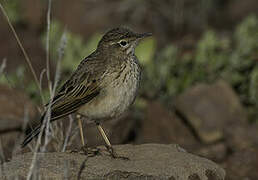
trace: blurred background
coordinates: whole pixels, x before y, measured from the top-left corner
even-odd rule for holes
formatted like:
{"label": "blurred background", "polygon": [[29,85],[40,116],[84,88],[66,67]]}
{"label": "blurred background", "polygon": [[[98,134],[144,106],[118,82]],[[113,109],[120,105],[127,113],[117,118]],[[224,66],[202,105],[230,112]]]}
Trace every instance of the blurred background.
{"label": "blurred background", "polygon": [[[226,169],[228,179],[258,179],[258,44],[258,0],[252,0],[108,0],[79,0],[75,1],[63,0],[53,0],[51,5],[50,46],[50,80],[54,81],[59,55],[63,53],[61,60],[61,78],[58,84],[60,86],[76,67],[80,61],[94,50],[103,33],[112,28],[119,26],[125,26],[139,32],[152,32],[153,36],[145,40],[138,46],[136,53],[143,68],[142,80],[140,93],[133,106],[122,118],[105,122],[104,126],[113,144],[172,143],[177,144],[189,152],[211,159]],[[38,118],[44,103],[49,99],[49,92],[46,74],[46,45],[48,0],[0,0],[7,13],[30,58],[39,80],[42,76],[42,88],[43,102],[25,59],[2,13],[0,19],[0,163],[8,160],[16,153],[26,122]],[[68,118],[56,123],[58,131],[49,149],[55,151],[61,148],[68,132],[70,132],[67,150],[80,146],[80,139],[78,133],[76,121]],[[85,123],[85,134],[89,147],[104,144],[94,125]]]}

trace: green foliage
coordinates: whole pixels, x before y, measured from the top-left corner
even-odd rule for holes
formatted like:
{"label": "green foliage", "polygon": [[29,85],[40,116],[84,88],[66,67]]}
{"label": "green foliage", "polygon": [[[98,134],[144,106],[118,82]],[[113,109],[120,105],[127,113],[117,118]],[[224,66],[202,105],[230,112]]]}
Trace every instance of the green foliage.
{"label": "green foliage", "polygon": [[[236,28],[235,32],[231,35],[225,36],[219,36],[219,34],[211,30],[207,30],[197,44],[196,49],[192,52],[185,53],[183,49],[179,49],[172,45],[170,45],[157,53],[156,58],[151,60],[152,63],[145,65],[144,86],[143,84],[144,92],[151,97],[156,96],[167,101],[168,97],[173,97],[181,93],[187,88],[198,82],[203,82],[210,83],[220,78],[222,78],[229,82],[239,95],[243,103],[252,109],[258,109],[258,68],[257,64],[258,56],[258,18],[255,16],[250,16],[240,24]],[[250,110],[250,112],[256,112],[251,110]]]}
{"label": "green foliage", "polygon": [[208,30],[204,35],[197,45],[196,54],[194,58],[194,71],[198,73],[199,71],[200,75],[199,74],[196,78],[201,80],[205,80],[209,78],[208,80],[212,80],[215,78],[214,75],[216,76],[216,73],[220,71],[225,67],[229,65],[228,58],[229,54],[230,40],[225,37],[221,38],[217,37],[216,33],[215,32]]}
{"label": "green foliage", "polygon": [[16,23],[20,21],[22,19],[21,14],[22,14],[21,11],[21,3],[20,5],[21,1],[19,0],[3,0],[5,1],[1,1],[2,5],[4,6],[5,10],[7,13],[9,18],[12,23]]}
{"label": "green foliage", "polygon": [[[23,65],[19,65],[14,72],[6,73],[8,72],[3,71],[0,75],[0,84],[2,84],[8,86],[12,88],[18,89],[22,89],[27,95],[31,97],[34,102],[37,103],[41,102],[41,98],[38,93],[38,88],[34,81],[31,81],[26,78],[26,69]],[[49,97],[49,92],[47,89],[42,92],[44,97]]]}
{"label": "green foliage", "polygon": [[250,85],[249,89],[250,101],[251,102],[257,105],[258,105],[258,66],[256,66],[253,70],[250,76]]}
{"label": "green foliage", "polygon": [[10,87],[20,89],[18,88],[22,88],[28,95],[32,95],[36,93],[34,92],[37,92],[37,88],[35,83],[31,82],[25,84],[25,70],[26,70],[24,66],[21,65],[16,68],[16,71],[12,72],[7,74],[8,73],[3,73],[0,77],[0,84],[4,84]]}
{"label": "green foliage", "polygon": [[[153,58],[148,64],[146,64],[144,69],[143,78],[146,79],[142,82],[144,82],[143,88],[144,86],[144,92],[148,94],[148,96],[154,96],[165,88],[166,94],[169,95],[175,94],[177,90],[173,87],[179,87],[179,85],[177,81],[173,76],[176,74],[173,74],[178,63],[178,61],[176,61],[177,57],[177,52],[178,52],[177,48],[171,45],[163,49],[159,55],[155,60],[155,62]],[[172,87],[171,84],[175,84]]]}
{"label": "green foliage", "polygon": [[23,66],[18,66],[16,69],[16,71],[9,74],[7,74],[3,73],[0,77],[0,83],[3,84],[10,85],[8,86],[23,87],[24,85],[25,69],[25,67]]}
{"label": "green foliage", "polygon": [[230,65],[225,73],[225,77],[236,89],[242,99],[243,102],[247,104],[254,104],[258,105],[258,99],[254,100],[254,91],[257,91],[258,89],[253,89],[253,87],[258,87],[257,83],[256,78],[258,51],[258,19],[254,16],[250,16],[242,23],[237,27],[232,40],[235,44],[234,49],[229,57]]}

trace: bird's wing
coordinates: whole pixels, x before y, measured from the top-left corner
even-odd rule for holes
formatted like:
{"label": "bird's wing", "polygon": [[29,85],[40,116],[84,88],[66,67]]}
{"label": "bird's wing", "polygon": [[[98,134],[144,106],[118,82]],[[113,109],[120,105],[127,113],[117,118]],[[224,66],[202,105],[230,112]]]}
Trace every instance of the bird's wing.
{"label": "bird's wing", "polygon": [[100,63],[101,61],[90,56],[84,60],[80,64],[77,69],[61,88],[52,101],[51,108],[51,121],[55,120],[72,113],[79,109],[79,107],[86,103],[90,101],[99,94],[99,88],[101,77],[104,72],[104,66],[96,66],[96,63]]}
{"label": "bird's wing", "polygon": [[[53,121],[72,113],[79,109],[79,107],[86,103],[90,101],[99,94],[101,77],[105,71],[105,65],[103,65],[103,59],[96,59],[99,57],[92,54],[82,61],[75,72],[72,75],[65,83],[58,92],[51,102],[51,121]],[[41,121],[34,130],[28,129],[30,130],[26,131],[27,135],[22,143],[22,147],[26,146],[30,141],[40,133],[42,124],[44,119],[46,115],[46,111],[41,117]]]}

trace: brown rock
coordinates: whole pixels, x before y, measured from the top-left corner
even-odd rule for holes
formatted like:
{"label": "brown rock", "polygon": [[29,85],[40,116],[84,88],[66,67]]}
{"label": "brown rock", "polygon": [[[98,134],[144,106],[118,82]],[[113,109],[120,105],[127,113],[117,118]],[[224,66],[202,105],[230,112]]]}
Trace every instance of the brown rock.
{"label": "brown rock", "polygon": [[150,102],[147,107],[146,112],[146,117],[143,119],[142,124],[142,128],[140,131],[139,137],[138,138],[137,143],[148,143],[152,142],[157,143],[176,143],[185,148],[189,150],[189,148],[198,143],[194,137],[191,132],[185,125],[180,118],[176,116],[174,112],[169,112],[166,108],[159,103],[157,102]]}
{"label": "brown rock", "polygon": [[239,125],[243,123],[247,120],[246,114],[237,96],[232,89],[226,82],[221,80],[212,85],[203,84],[199,84],[188,90],[177,98],[176,103],[176,107],[182,116],[186,118],[189,123],[194,129],[200,138],[204,143],[211,143],[223,138],[224,136],[224,130],[230,127],[233,123]]}
{"label": "brown rock", "polygon": [[28,119],[32,119],[36,116],[37,112],[36,108],[33,104],[25,94],[17,90],[15,90],[3,85],[0,85],[0,133],[4,131],[5,132],[7,131],[21,129],[24,123],[24,119],[27,113]]}
{"label": "brown rock", "polygon": [[234,151],[238,151],[244,149],[252,148],[254,147],[258,147],[258,126],[254,124],[239,124],[235,123],[225,129],[225,138],[226,142],[230,148]]}
{"label": "brown rock", "polygon": [[228,149],[225,143],[219,142],[221,143],[218,143],[210,145],[203,145],[197,149],[194,150],[194,153],[201,156],[212,160],[216,162],[220,162],[224,161],[228,154],[227,153]]}
{"label": "brown rock", "polygon": [[0,162],[2,158],[3,161],[6,161],[10,159],[15,152],[16,154],[16,148],[17,150],[19,145],[18,141],[20,136],[21,136],[21,132],[13,131],[14,132],[3,133],[5,134],[0,134],[0,149],[2,146],[2,150],[1,149],[0,152],[2,151],[2,156],[4,157],[1,157],[1,153],[0,154]]}
{"label": "brown rock", "polygon": [[230,180],[246,179],[250,180],[254,180],[258,179],[258,170],[257,172],[258,166],[258,146],[255,147],[251,149],[250,148],[239,151],[235,153],[231,156],[227,160],[224,164],[224,166],[227,172],[227,179]]}
{"label": "brown rock", "polygon": [[[142,145],[124,145],[114,146],[115,149],[118,155],[128,157],[130,160],[114,159],[105,153],[102,146],[100,152],[104,154],[90,157],[76,153],[38,153],[37,169],[35,171],[37,176],[46,179],[79,179],[92,179],[155,179],[162,180],[171,179],[175,180],[194,179],[223,180],[225,177],[225,171],[210,160],[196,156],[181,150],[177,145],[147,144]],[[33,153],[26,153],[12,159],[12,161],[4,164],[3,169],[2,178],[11,179],[16,177],[25,178],[31,165]]]}

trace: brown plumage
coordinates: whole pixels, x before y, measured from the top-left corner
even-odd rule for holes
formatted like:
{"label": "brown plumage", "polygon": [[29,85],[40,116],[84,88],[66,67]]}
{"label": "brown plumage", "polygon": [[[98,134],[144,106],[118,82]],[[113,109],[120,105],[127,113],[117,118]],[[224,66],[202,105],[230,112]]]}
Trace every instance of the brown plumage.
{"label": "brown plumage", "polygon": [[[140,76],[140,67],[137,58],[134,54],[134,50],[139,40],[150,35],[146,33],[142,34],[137,33],[125,28],[116,28],[107,32],[100,41],[96,50],[82,61],[72,75],[62,86],[52,101],[51,108],[51,122],[72,113],[76,112],[98,123],[104,120],[119,116],[133,103],[139,86]],[[27,136],[22,144],[23,147],[30,142],[33,138],[39,134],[46,112],[42,116],[40,125]]]}

